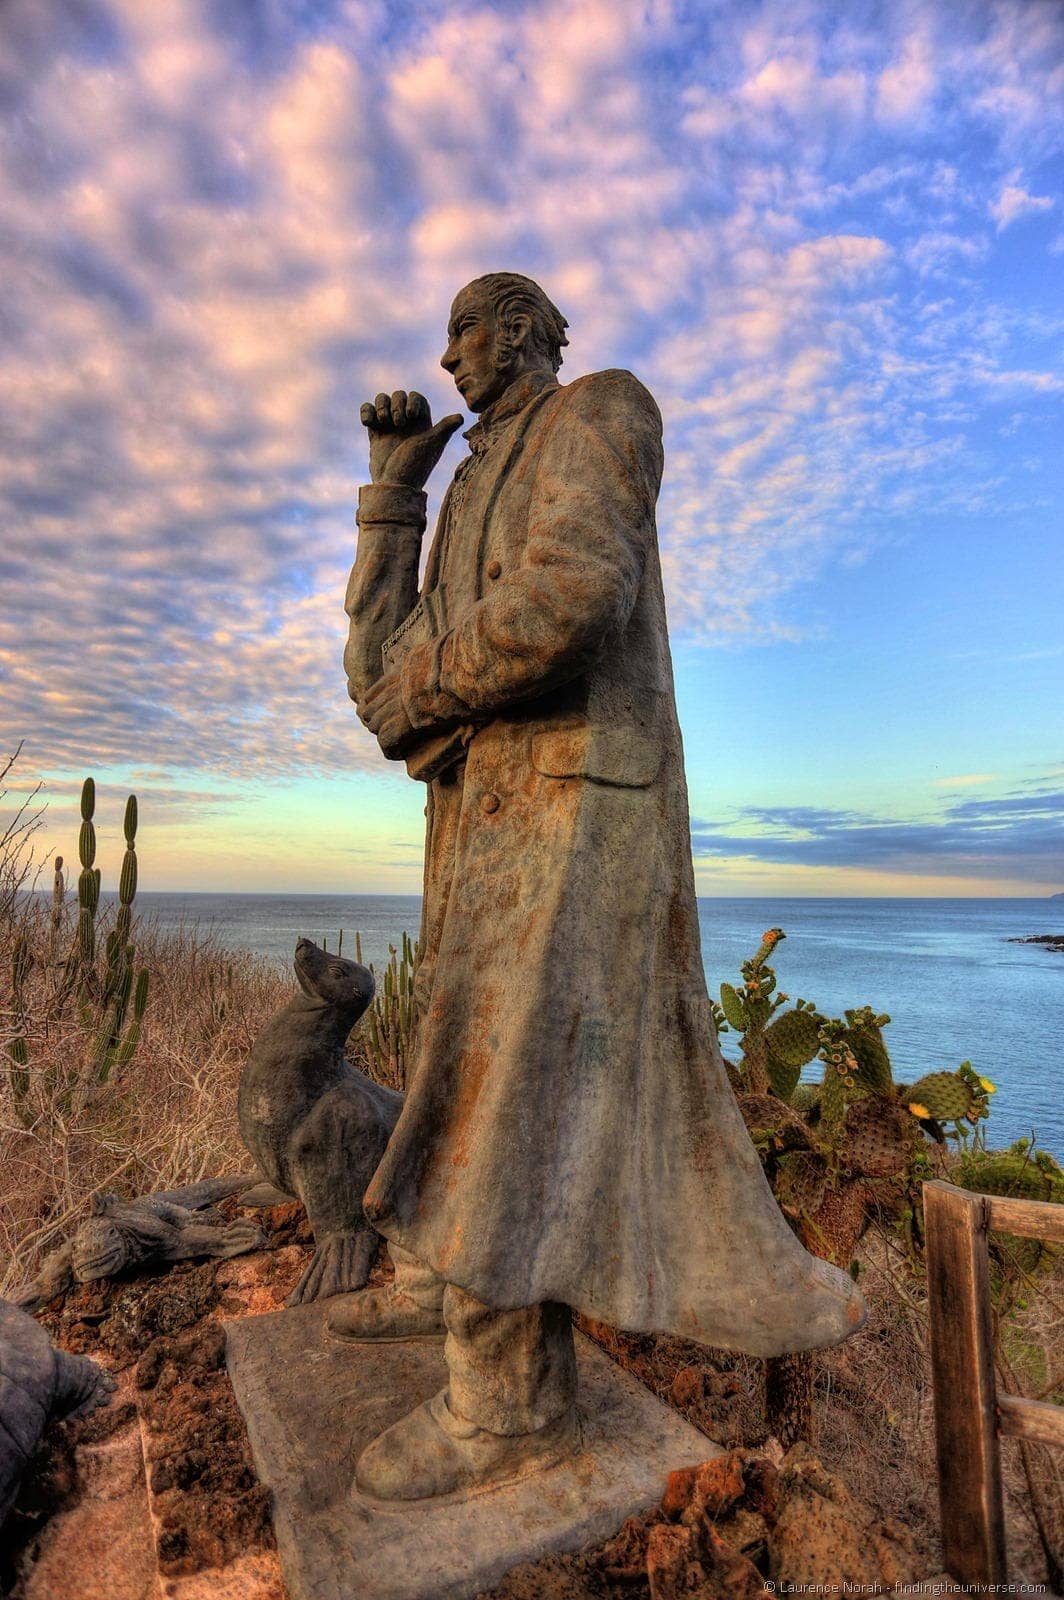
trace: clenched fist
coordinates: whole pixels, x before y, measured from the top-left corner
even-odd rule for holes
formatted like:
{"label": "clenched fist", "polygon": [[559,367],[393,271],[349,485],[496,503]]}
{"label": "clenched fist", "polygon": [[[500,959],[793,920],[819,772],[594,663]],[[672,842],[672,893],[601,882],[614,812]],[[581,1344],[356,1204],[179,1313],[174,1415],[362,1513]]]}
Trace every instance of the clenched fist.
{"label": "clenched fist", "polygon": [[361,420],[369,433],[371,478],[374,483],[392,483],[421,490],[440,458],[450,438],[463,421],[460,414],[449,415],[433,426],[428,402],[417,392],[396,391],[390,396],[382,392],[361,407]]}

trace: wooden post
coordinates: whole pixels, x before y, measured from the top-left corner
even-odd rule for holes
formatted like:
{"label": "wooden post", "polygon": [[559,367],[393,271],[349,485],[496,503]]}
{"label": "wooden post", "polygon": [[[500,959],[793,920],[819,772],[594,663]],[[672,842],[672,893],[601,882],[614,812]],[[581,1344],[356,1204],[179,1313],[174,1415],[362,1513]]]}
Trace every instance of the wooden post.
{"label": "wooden post", "polygon": [[984,1197],[936,1180],[923,1185],[932,1375],[944,1567],[954,1581],[972,1585],[1007,1582],[1003,1500],[998,1442],[987,1239],[990,1212]]}

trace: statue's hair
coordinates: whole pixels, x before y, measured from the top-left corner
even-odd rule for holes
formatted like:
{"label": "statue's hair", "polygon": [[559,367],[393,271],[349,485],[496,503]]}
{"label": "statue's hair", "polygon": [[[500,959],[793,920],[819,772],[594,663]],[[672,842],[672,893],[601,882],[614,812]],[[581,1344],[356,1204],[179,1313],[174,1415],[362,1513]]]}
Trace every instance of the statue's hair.
{"label": "statue's hair", "polygon": [[530,325],[529,341],[532,348],[549,359],[555,373],[562,364],[561,349],[569,343],[564,333],[569,323],[539,285],[529,278],[517,273],[499,272],[485,275],[473,281],[467,288],[483,291],[490,299],[498,326],[503,353],[513,345],[508,335],[514,315],[521,312],[528,317]]}

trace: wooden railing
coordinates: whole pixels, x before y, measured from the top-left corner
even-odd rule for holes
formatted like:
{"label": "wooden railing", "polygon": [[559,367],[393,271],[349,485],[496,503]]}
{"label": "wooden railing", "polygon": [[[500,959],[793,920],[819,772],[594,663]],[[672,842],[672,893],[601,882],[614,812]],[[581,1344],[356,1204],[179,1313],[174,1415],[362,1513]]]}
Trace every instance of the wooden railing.
{"label": "wooden railing", "polygon": [[999,1440],[1003,1435],[1064,1448],[1064,1407],[996,1392],[989,1278],[988,1234],[991,1229],[1064,1244],[1064,1205],[974,1194],[939,1180],[923,1185],[931,1354],[941,1527],[945,1571],[955,1582],[977,1586],[1008,1582]]}

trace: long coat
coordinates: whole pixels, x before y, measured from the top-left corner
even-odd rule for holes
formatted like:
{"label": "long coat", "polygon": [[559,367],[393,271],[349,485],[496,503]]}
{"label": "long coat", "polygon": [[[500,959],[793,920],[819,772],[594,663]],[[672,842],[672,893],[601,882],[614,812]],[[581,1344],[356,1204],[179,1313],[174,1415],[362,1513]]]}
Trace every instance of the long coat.
{"label": "long coat", "polygon": [[[460,761],[429,781],[417,1059],[402,1115],[366,1196],[367,1213],[382,1233],[497,1310],[556,1300],[626,1330],[667,1331],[765,1356],[837,1342],[861,1322],[862,1303],[848,1275],[806,1253],[780,1214],[742,1121],[719,1054],[700,953],[687,802],[654,518],[663,462],[660,415],[650,394],[629,372],[608,370],[563,386],[540,372],[518,380],[467,436],[473,446],[445,500],[424,581],[443,631],[408,650],[399,672],[406,712],[427,741],[458,730]],[[380,673],[380,640],[415,604],[424,494],[381,483],[361,491],[359,547],[346,602],[352,625],[345,660],[354,698]]]}

